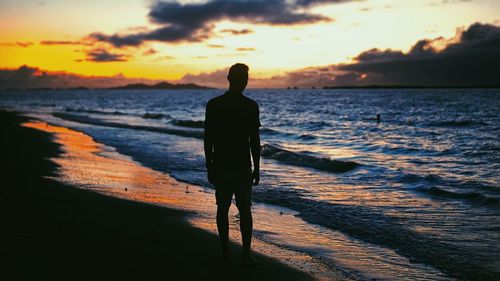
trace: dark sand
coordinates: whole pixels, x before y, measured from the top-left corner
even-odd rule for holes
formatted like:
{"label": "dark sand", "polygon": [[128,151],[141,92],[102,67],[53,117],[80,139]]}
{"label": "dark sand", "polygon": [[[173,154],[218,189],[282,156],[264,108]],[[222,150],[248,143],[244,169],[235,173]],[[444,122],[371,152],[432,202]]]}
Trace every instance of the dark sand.
{"label": "dark sand", "polygon": [[218,238],[213,234],[190,226],[184,219],[185,213],[165,208],[109,197],[63,184],[43,177],[55,173],[56,165],[46,158],[58,156],[60,147],[51,141],[51,135],[37,130],[19,126],[28,119],[0,110],[1,137],[0,144],[2,162],[0,196],[1,240],[0,263],[0,280],[52,280],[56,279],[75,280],[311,280],[309,275],[288,267],[268,257],[257,256],[261,265],[250,268],[241,268],[238,263],[241,247],[236,244],[231,244],[232,262],[230,266],[219,263],[215,258],[218,252]]}

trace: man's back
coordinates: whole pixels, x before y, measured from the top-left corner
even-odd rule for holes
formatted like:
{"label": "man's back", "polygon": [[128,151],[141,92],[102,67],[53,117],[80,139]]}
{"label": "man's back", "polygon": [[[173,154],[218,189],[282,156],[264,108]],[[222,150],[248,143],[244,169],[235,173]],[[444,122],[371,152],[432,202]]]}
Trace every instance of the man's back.
{"label": "man's back", "polygon": [[213,147],[213,163],[215,167],[226,168],[251,168],[249,140],[250,133],[254,130],[258,130],[260,125],[259,118],[259,109],[256,102],[242,94],[226,92],[226,93],[210,100],[207,105],[205,124],[205,131],[210,134],[214,142]]}
{"label": "man's back", "polygon": [[[251,206],[252,185],[257,185],[260,180],[260,162],[259,109],[256,102],[244,96],[243,92],[248,82],[248,66],[238,63],[229,68],[228,78],[229,84],[228,92],[209,101],[207,105],[205,121],[204,149],[205,155],[208,181],[215,185],[215,194],[217,206],[217,225],[221,246],[221,256],[224,261],[228,259],[229,224],[228,213],[234,195],[240,218],[240,228],[243,246],[242,259],[242,264],[252,264],[251,253],[251,241],[253,225]],[[253,172],[251,164],[253,159]]]}

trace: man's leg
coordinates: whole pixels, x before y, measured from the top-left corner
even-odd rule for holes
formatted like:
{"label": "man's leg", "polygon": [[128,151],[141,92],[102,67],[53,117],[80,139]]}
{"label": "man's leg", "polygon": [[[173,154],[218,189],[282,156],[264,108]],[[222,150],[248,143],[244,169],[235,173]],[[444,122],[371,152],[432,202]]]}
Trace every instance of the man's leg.
{"label": "man's leg", "polygon": [[228,240],[229,230],[228,213],[230,206],[230,204],[218,204],[217,207],[217,214],[216,219],[218,232],[221,246],[221,255],[222,259],[228,259]]}
{"label": "man's leg", "polygon": [[250,204],[245,204],[242,206],[238,206],[240,217],[240,232],[241,230],[243,249],[242,262],[245,263],[250,260],[250,254],[252,234],[253,227],[253,223],[251,209]]}

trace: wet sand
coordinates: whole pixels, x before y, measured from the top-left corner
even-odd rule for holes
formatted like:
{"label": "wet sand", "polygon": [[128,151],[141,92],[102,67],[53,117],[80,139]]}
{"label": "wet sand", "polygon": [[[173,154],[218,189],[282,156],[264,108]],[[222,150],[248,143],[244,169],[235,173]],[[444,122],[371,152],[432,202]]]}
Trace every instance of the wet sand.
{"label": "wet sand", "polygon": [[[285,265],[274,259],[258,254],[260,265],[252,268],[241,268],[238,263],[241,247],[236,243],[231,244],[232,259],[230,266],[217,262],[218,238],[213,233],[194,227],[187,222],[188,212],[111,197],[55,181],[57,164],[50,160],[62,153],[64,148],[54,142],[51,134],[20,125],[30,120],[10,113],[0,111],[1,134],[0,143],[3,166],[0,205],[2,251],[0,253],[0,264],[3,276],[12,276],[10,280],[52,280],[56,279],[77,280],[312,280],[310,275]],[[139,180],[142,175],[134,175]]]}

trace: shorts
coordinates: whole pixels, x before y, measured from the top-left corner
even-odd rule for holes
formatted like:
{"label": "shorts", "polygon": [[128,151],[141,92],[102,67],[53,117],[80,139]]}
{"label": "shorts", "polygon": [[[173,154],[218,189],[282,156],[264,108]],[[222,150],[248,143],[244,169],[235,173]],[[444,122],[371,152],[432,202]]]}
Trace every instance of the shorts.
{"label": "shorts", "polygon": [[215,193],[217,205],[222,206],[228,206],[231,204],[234,193],[237,208],[252,206],[252,174],[250,169],[240,168],[217,168],[215,176],[216,180],[215,187],[216,191]]}

